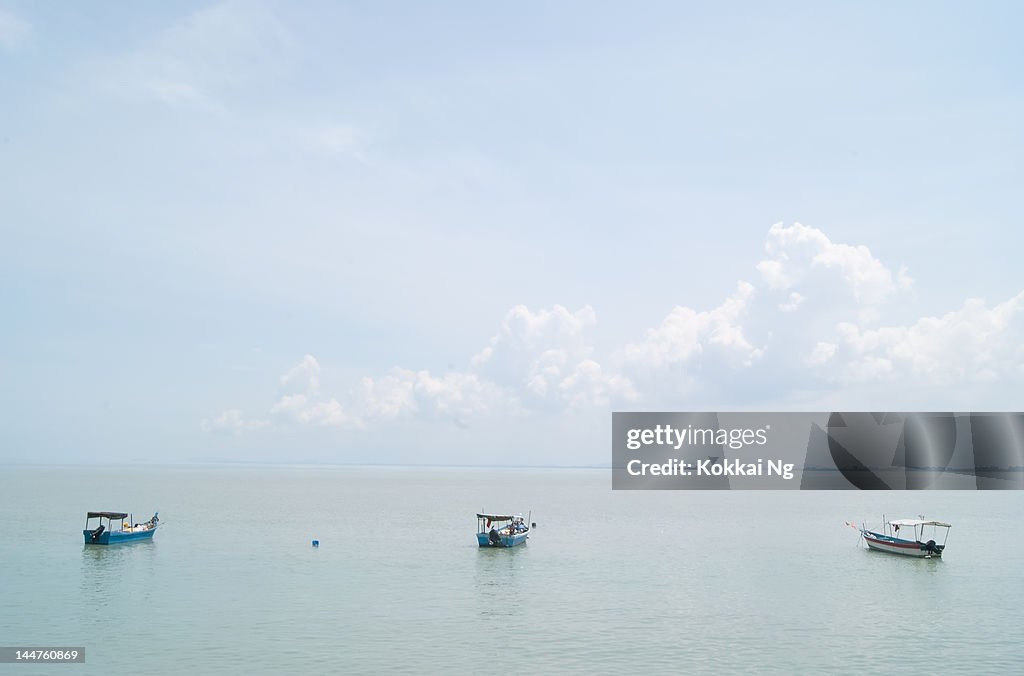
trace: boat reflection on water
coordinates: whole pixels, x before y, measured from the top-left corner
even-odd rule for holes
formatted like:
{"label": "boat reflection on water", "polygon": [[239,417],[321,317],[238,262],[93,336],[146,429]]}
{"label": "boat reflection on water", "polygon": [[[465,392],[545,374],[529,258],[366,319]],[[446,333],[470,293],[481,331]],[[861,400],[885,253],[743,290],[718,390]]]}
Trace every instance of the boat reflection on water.
{"label": "boat reflection on water", "polygon": [[88,608],[116,608],[119,604],[137,602],[150,596],[158,545],[151,538],[129,547],[106,547],[83,545],[82,550],[80,586],[81,598],[85,600]]}

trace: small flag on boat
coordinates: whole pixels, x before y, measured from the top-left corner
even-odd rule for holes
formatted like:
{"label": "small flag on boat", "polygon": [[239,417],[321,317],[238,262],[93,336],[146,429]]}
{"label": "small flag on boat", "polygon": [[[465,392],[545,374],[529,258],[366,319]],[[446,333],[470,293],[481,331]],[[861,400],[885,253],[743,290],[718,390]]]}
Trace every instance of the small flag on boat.
{"label": "small flag on boat", "polygon": [[860,528],[853,523],[848,521],[844,523],[850,527],[857,530],[860,530]]}

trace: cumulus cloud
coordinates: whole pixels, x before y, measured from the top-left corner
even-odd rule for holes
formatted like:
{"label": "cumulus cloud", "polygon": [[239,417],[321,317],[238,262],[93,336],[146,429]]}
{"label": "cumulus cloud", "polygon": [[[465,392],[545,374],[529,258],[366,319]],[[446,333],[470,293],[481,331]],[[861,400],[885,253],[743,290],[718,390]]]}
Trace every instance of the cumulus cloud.
{"label": "cumulus cloud", "polygon": [[360,427],[362,423],[359,419],[347,414],[337,400],[333,397],[325,401],[320,401],[299,411],[297,415],[298,419],[304,423],[310,423],[323,426],[346,427]]}
{"label": "cumulus cloud", "polygon": [[320,391],[320,378],[321,368],[317,359],[312,354],[306,354],[301,361],[280,377],[280,384],[284,392],[270,408],[269,413],[270,418],[278,422],[287,421],[294,423],[334,427],[362,427],[362,422],[358,416],[346,410],[335,397],[322,397]]}
{"label": "cumulus cloud", "polygon": [[732,292],[706,310],[680,304],[622,348],[600,356],[591,337],[597,326],[597,313],[588,305],[573,311],[561,305],[537,309],[517,304],[506,313],[493,337],[469,359],[468,367],[439,373],[398,367],[359,379],[348,393],[335,397],[321,394],[321,363],[309,353],[280,377],[281,392],[263,420],[246,418],[233,408],[203,424],[205,429],[236,434],[270,424],[358,428],[411,419],[443,421],[463,428],[489,416],[517,416],[574,411],[605,411],[639,405],[668,408],[710,401],[780,404],[811,392],[817,402],[848,398],[870,385],[893,391],[892,383],[924,391],[967,383],[1018,382],[1024,374],[1024,292],[996,305],[970,299],[951,312],[877,326],[890,301],[909,289],[912,283],[905,269],[895,271],[873,256],[866,246],[832,242],[821,230],[797,224],[771,226],[766,243],[768,258],[755,264],[759,283],[739,281]]}
{"label": "cumulus cloud", "polygon": [[839,346],[833,343],[818,341],[812,351],[805,360],[808,365],[815,366],[826,364],[833,358]]}
{"label": "cumulus cloud", "polygon": [[572,372],[558,383],[559,396],[571,409],[582,410],[607,408],[614,403],[626,403],[636,401],[639,395],[632,381],[626,376],[614,373],[608,374],[597,361],[585,359],[578,364]]}
{"label": "cumulus cloud", "polygon": [[596,315],[592,307],[586,306],[575,312],[571,312],[561,305],[555,305],[551,310],[545,309],[534,311],[523,305],[518,305],[509,310],[502,322],[498,334],[491,339],[490,344],[473,358],[473,365],[479,367],[496,362],[495,353],[502,351],[509,356],[535,353],[554,346],[576,353],[590,351],[584,338],[585,331],[596,324]]}
{"label": "cumulus cloud", "polygon": [[307,397],[302,394],[293,394],[289,395],[284,395],[271,407],[270,412],[273,414],[292,414],[304,410],[307,404]]}
{"label": "cumulus cloud", "polygon": [[805,299],[803,295],[797,292],[793,292],[789,294],[787,301],[778,305],[778,309],[783,312],[789,313],[792,312],[796,312]]}
{"label": "cumulus cloud", "polygon": [[757,264],[756,268],[769,288],[777,290],[792,290],[814,279],[815,275],[823,273],[838,275],[859,305],[877,305],[885,301],[898,291],[909,289],[913,282],[902,266],[895,274],[871,253],[867,246],[835,243],[819,229],[796,223],[789,227],[777,223],[770,228],[765,246],[768,258]]}
{"label": "cumulus cloud", "polygon": [[367,377],[362,379],[355,402],[365,419],[393,419],[406,416],[420,415],[436,419],[444,419],[464,425],[469,418],[490,412],[496,405],[504,406],[509,403],[499,387],[471,373],[451,372],[436,376],[426,371],[413,371],[397,368],[389,374],[377,379]]}
{"label": "cumulus cloud", "polygon": [[306,354],[300,362],[280,378],[281,385],[292,390],[304,391],[310,395],[316,395],[319,391],[319,384],[320,364],[313,355]]}
{"label": "cumulus cloud", "polygon": [[516,396],[525,400],[527,406],[554,408],[565,406],[575,407],[587,402],[602,402],[605,406],[614,397],[630,398],[632,391],[630,383],[623,376],[606,374],[594,356],[594,350],[586,335],[597,325],[596,313],[590,305],[573,312],[558,304],[551,309],[532,310],[520,304],[509,310],[502,322],[499,331],[471,361],[472,368],[482,376],[516,392]]}
{"label": "cumulus cloud", "polygon": [[912,323],[878,328],[866,328],[846,321],[836,326],[837,340],[826,358],[812,360],[813,365],[824,368],[818,374],[828,379],[845,383],[893,380],[907,381],[928,385],[948,385],[959,382],[990,382],[1003,379],[1018,379],[1024,370],[1024,291],[1012,298],[991,307],[983,300],[971,299],[955,310],[940,316],[921,317]]}
{"label": "cumulus cloud", "polygon": [[710,350],[714,351],[737,363],[748,365],[762,356],[762,349],[754,346],[745,335],[741,321],[756,291],[752,284],[740,281],[733,294],[725,299],[721,305],[709,311],[698,311],[682,306],[675,307],[664,319],[659,326],[648,330],[643,341],[625,346],[625,359],[632,364],[658,368],[691,362]]}
{"label": "cumulus cloud", "polygon": [[[492,414],[519,415],[525,410],[554,410],[608,406],[612,398],[631,398],[633,390],[629,380],[620,374],[608,374],[592,356],[593,349],[583,334],[597,322],[593,308],[586,306],[574,312],[561,306],[533,311],[524,306],[515,306],[506,314],[496,335],[471,359],[469,368],[439,374],[396,367],[381,376],[365,376],[342,401],[321,395],[320,362],[310,353],[280,377],[281,395],[269,408],[268,419],[276,424],[320,425],[353,428],[412,418],[445,421],[461,427],[469,427],[474,419]],[[247,428],[239,424],[237,433]]]}

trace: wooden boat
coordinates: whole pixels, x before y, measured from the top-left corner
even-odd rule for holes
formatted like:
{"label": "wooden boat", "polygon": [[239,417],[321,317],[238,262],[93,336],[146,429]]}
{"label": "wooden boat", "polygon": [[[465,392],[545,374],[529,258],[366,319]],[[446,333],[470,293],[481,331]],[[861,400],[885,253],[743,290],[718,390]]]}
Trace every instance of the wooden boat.
{"label": "wooden boat", "polygon": [[521,514],[515,515],[502,515],[477,513],[478,524],[477,539],[480,547],[497,547],[508,548],[525,543],[529,537],[530,529],[529,523]]}
{"label": "wooden boat", "polygon": [[[923,558],[941,557],[946,545],[951,524],[938,521],[922,519],[899,519],[886,522],[883,517],[883,533],[870,531],[863,527],[859,529],[869,549],[908,556]],[[945,533],[941,544],[936,543],[940,528],[945,528]],[[931,538],[926,540],[925,532],[927,527],[931,527]],[[913,540],[907,538],[912,530]]]}
{"label": "wooden boat", "polygon": [[[142,524],[134,523],[129,513],[113,512],[87,512],[86,528],[82,531],[84,539],[86,545],[106,545],[152,539],[159,524],[158,512],[154,514],[150,520]],[[94,528],[90,525],[93,519],[98,519],[98,526]]]}

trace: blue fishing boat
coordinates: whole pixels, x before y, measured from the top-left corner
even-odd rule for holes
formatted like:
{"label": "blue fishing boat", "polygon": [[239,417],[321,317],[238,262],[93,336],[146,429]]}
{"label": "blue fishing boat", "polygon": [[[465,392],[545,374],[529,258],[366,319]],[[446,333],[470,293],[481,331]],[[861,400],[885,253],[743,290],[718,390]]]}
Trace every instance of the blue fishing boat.
{"label": "blue fishing boat", "polygon": [[523,518],[522,514],[509,515],[483,514],[477,513],[478,527],[477,538],[480,547],[495,547],[508,548],[525,543],[529,536],[530,530],[529,522]]}
{"label": "blue fishing boat", "polygon": [[[85,544],[106,545],[152,539],[159,524],[158,512],[154,514],[150,520],[144,523],[134,523],[129,513],[111,512],[88,512],[86,526],[83,532]],[[98,526],[94,528],[90,525],[93,519],[98,519]]]}

